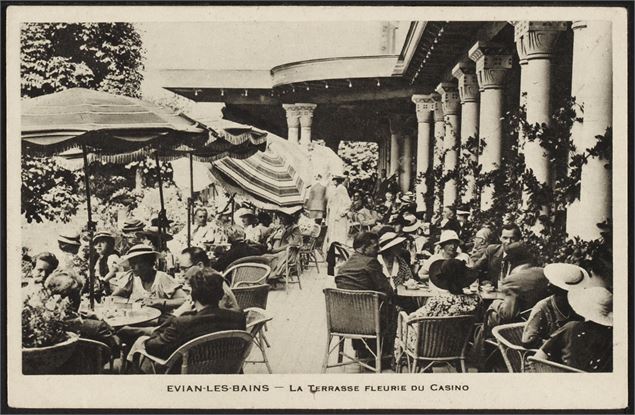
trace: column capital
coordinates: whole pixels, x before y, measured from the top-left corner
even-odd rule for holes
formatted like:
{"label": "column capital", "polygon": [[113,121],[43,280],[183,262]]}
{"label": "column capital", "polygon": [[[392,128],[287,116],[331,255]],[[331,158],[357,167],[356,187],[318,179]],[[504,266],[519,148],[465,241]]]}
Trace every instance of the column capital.
{"label": "column capital", "polygon": [[441,95],[441,101],[443,106],[443,110],[445,115],[454,115],[458,114],[460,106],[460,102],[459,93],[457,88],[455,84],[450,82],[444,82],[439,84],[436,88],[436,92]]}
{"label": "column capital", "polygon": [[437,94],[437,98],[435,98],[434,107],[434,121],[437,122],[443,122],[444,120],[444,115],[445,115],[441,99],[441,96]]}
{"label": "column capital", "polygon": [[474,63],[470,61],[471,62],[461,62],[454,66],[452,70],[452,76],[458,80],[458,87],[461,104],[464,104],[470,102],[478,102],[479,96],[479,90],[475,67]]}
{"label": "column capital", "polygon": [[480,91],[491,89],[498,89],[502,88],[505,76],[507,72],[512,66],[512,54],[500,44],[479,41],[469,50],[468,55],[470,59],[476,63],[476,72]]}
{"label": "column capital", "polygon": [[312,120],[314,111],[318,104],[304,103],[295,103],[295,107],[300,119],[300,122],[302,126],[310,127],[312,124]]}
{"label": "column capital", "polygon": [[438,95],[435,93],[427,95],[420,95],[416,94],[411,97],[412,102],[416,104],[416,110],[417,120],[419,123],[426,122],[430,122],[431,115],[434,111],[436,106],[436,100],[438,99]]}
{"label": "column capital", "polygon": [[286,113],[287,123],[288,127],[293,128],[299,127],[299,122],[300,122],[299,118],[300,114],[295,104],[282,104],[283,108]]}
{"label": "column capital", "polygon": [[567,31],[567,22],[561,21],[513,21],[514,29],[514,38],[520,60],[545,59],[549,59],[552,55],[554,46],[561,32]]}

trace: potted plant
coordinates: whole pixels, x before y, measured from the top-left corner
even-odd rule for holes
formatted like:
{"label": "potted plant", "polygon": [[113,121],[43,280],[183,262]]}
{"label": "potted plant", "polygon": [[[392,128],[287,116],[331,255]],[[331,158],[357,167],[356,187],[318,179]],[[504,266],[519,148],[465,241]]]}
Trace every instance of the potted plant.
{"label": "potted plant", "polygon": [[31,293],[24,298],[22,313],[22,350],[23,374],[54,374],[58,368],[67,362],[74,352],[79,335],[73,332],[73,319],[77,317],[71,310],[68,299],[63,299],[57,295],[51,296],[43,289]]}

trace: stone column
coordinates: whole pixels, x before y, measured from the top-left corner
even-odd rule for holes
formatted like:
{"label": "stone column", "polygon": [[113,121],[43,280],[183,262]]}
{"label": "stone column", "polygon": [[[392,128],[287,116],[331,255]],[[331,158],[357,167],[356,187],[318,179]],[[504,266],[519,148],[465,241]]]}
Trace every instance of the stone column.
{"label": "stone column", "polygon": [[[526,106],[527,122],[531,125],[536,124],[549,123],[551,112],[551,104],[550,100],[551,88],[552,53],[557,40],[561,32],[567,29],[567,22],[540,22],[520,21],[514,23],[515,31],[515,40],[519,56],[527,60],[527,64],[521,66],[521,78],[526,90]],[[545,184],[551,184],[551,166],[549,160],[549,156],[538,140],[524,142],[523,150],[527,170],[531,169],[539,182]]]}
{"label": "stone column", "polygon": [[[444,113],[441,98],[438,94],[435,94],[434,121],[434,136],[433,159],[433,170],[436,170],[443,165],[443,158],[444,144],[445,130]],[[434,192],[433,215],[433,222],[441,215],[442,198],[443,194],[441,191],[437,192],[435,188],[431,190]]]}
{"label": "stone column", "polygon": [[[458,168],[458,156],[459,152],[456,147],[459,141],[459,116],[460,102],[458,88],[452,83],[441,83],[436,87],[436,92],[441,95],[442,106],[444,113],[445,130],[444,137],[444,163],[443,174],[447,175]],[[445,182],[443,192],[443,206],[451,206],[455,204],[458,198],[459,191],[456,178],[452,178]]]}
{"label": "stone column", "polygon": [[[485,141],[485,147],[479,161],[482,167],[482,172],[487,173],[501,167],[502,138],[501,121],[503,110],[503,86],[506,73],[512,67],[512,56],[501,45],[485,42],[477,42],[469,51],[469,58],[476,63],[476,70],[481,100],[480,104],[479,135],[481,141]],[[493,186],[489,185],[481,190],[481,209],[486,210],[490,208],[493,200],[494,192]]]}
{"label": "stone column", "polygon": [[387,165],[387,143],[385,137],[380,137],[377,142],[378,146],[378,160],[377,165],[378,175],[384,169],[388,170]]}
{"label": "stone column", "polygon": [[[584,117],[582,129],[582,144],[577,150],[582,153],[589,148],[594,146],[597,141],[596,136],[605,134],[607,127],[612,127],[612,82],[613,78],[612,65],[612,27],[610,21],[586,21],[586,27],[581,27],[574,32],[576,37],[581,34],[588,48],[583,68],[576,67],[573,72],[583,70],[583,78],[582,85],[584,92]],[[607,161],[596,157],[590,157],[582,169],[579,209],[579,213],[568,225],[567,230],[570,236],[579,236],[585,240],[597,239],[600,235],[596,224],[611,218],[612,194],[611,170],[604,167]],[[581,60],[574,58],[574,62],[579,64]]]}
{"label": "stone column", "polygon": [[301,128],[300,145],[307,146],[311,141],[311,130],[313,115],[315,109],[317,105],[308,103],[299,103],[295,105],[299,115],[299,119]]}
{"label": "stone column", "polygon": [[401,159],[401,165],[402,173],[400,176],[400,186],[403,193],[410,191],[411,182],[412,178],[412,166],[413,138],[410,134],[403,136],[403,151]]}
{"label": "stone column", "polygon": [[433,206],[426,206],[426,201],[425,196],[428,190],[427,181],[429,175],[431,174],[430,167],[431,132],[432,126],[432,114],[435,108],[435,95],[413,95],[412,100],[416,107],[416,112],[418,124],[417,152],[416,183],[416,195],[417,211],[423,211],[428,212]]}
{"label": "stone column", "polygon": [[[452,70],[452,74],[458,81],[459,93],[461,105],[460,139],[462,144],[465,144],[470,137],[478,137],[479,127],[479,96],[478,83],[473,62],[463,62],[456,65]],[[463,172],[465,179],[465,187],[462,200],[462,203],[467,204],[476,196],[475,192],[476,188],[475,178],[471,172]],[[471,154],[470,158],[472,162],[477,162],[477,154]],[[464,157],[461,153],[459,157]]]}
{"label": "stone column", "polygon": [[391,135],[390,156],[390,167],[387,175],[389,177],[396,173],[401,173],[400,159],[401,157],[401,148],[404,125],[404,120],[402,115],[393,114],[389,116],[390,131]]}
{"label": "stone column", "polygon": [[285,109],[286,113],[287,122],[288,128],[288,139],[290,142],[297,143],[299,142],[299,129],[300,125],[299,114],[295,104],[283,104],[283,108]]}

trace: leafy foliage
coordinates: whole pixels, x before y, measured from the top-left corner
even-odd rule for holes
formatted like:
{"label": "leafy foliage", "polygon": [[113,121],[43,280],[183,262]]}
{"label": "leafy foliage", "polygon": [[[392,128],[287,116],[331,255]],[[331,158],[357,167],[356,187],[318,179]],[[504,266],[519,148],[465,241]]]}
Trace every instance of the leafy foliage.
{"label": "leafy foliage", "polygon": [[74,87],[81,87],[126,95],[139,98],[145,51],[142,46],[141,37],[132,24],[128,23],[24,23],[21,32],[21,89],[23,97],[33,97],[51,93]]}
{"label": "leafy foliage", "polygon": [[21,173],[22,182],[21,189],[21,212],[26,218],[28,222],[45,220],[67,222],[76,212],[81,200],[80,184],[82,177],[61,167],[52,159],[31,157],[23,154]]}
{"label": "leafy foliage", "polygon": [[68,322],[70,318],[76,317],[75,313],[72,313],[68,299],[63,299],[58,295],[50,296],[46,290],[43,289],[32,292],[23,302],[22,315],[22,347],[27,348],[42,347],[54,345],[65,341],[68,337],[67,332],[72,330],[71,326]]}
{"label": "leafy foliage", "polygon": [[377,143],[365,142],[341,141],[338,150],[338,154],[343,160],[349,172],[349,176],[352,181],[356,179],[363,180],[369,179],[372,173],[377,172],[377,161],[378,147]]}

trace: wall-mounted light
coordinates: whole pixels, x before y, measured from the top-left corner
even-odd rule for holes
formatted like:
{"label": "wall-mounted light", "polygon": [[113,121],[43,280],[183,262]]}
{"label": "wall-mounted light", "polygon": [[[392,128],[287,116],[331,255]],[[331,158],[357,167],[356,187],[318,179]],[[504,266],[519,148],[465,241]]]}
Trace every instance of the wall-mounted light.
{"label": "wall-mounted light", "polygon": [[351,88],[352,88],[352,84],[351,80],[348,80],[348,87]]}
{"label": "wall-mounted light", "polygon": [[247,97],[248,95],[248,91],[246,88],[244,91],[244,96]]}
{"label": "wall-mounted light", "polygon": [[200,90],[196,89],[194,91],[194,96],[197,97],[198,97],[199,93],[199,91]]}
{"label": "wall-mounted light", "polygon": [[224,89],[221,89],[220,95],[223,96],[225,96],[225,92]]}
{"label": "wall-mounted light", "polygon": [[328,89],[329,87],[328,83],[326,81],[325,83],[325,89]]}
{"label": "wall-mounted light", "polygon": [[377,87],[381,87],[381,83],[379,79],[377,79],[376,87],[377,85]]}

